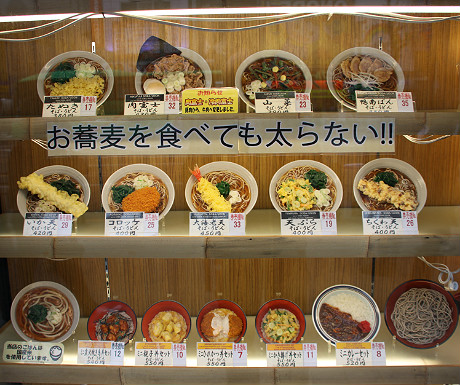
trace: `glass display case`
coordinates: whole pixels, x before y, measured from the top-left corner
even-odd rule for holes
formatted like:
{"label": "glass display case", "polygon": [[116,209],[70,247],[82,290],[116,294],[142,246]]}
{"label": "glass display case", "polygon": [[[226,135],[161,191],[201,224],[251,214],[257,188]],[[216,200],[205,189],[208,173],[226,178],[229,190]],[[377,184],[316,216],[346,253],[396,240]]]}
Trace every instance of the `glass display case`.
{"label": "glass display case", "polygon": [[[460,9],[429,7],[417,11],[345,9],[340,7],[246,10],[234,14],[226,7],[203,14],[204,6],[166,4],[169,15],[115,12],[141,10],[141,3],[117,5],[76,4],[64,12],[97,12],[98,18],[84,13],[41,29],[33,28],[51,21],[0,21],[2,31],[24,30],[0,35],[0,204],[0,259],[5,287],[1,290],[4,324],[0,331],[0,344],[21,340],[8,317],[14,297],[29,284],[45,280],[65,286],[75,297],[81,315],[74,331],[66,340],[62,365],[15,364],[0,360],[1,382],[36,383],[139,384],[154,381],[160,383],[201,383],[206,382],[266,384],[325,383],[460,383],[460,332],[454,328],[453,335],[440,345],[425,350],[404,345],[393,336],[385,322],[386,301],[397,286],[413,279],[443,280],[455,300],[459,298],[455,272],[460,263],[460,214],[459,115]],[[312,111],[286,114],[255,113],[249,94],[240,89],[239,112],[234,114],[124,116],[124,95],[142,93],[145,74],[138,73],[141,46],[152,36],[158,37],[196,64],[205,62],[210,69],[203,75],[213,88],[234,87],[245,80],[236,75],[245,59],[264,50],[285,51],[298,59],[310,92]],[[323,290],[340,284],[356,286],[373,298],[381,315],[381,325],[373,341],[386,343],[386,366],[354,367],[336,366],[335,346],[325,341],[314,327],[314,303]],[[411,165],[423,178],[426,199],[417,216],[418,235],[364,235],[361,207],[356,199],[356,173],[371,160],[393,158]],[[252,174],[258,191],[246,216],[245,236],[189,236],[190,193],[186,186],[195,165],[202,167],[213,162],[232,162]],[[273,176],[287,164],[296,161],[316,161],[332,170],[341,185],[336,235],[283,235]],[[122,167],[140,164],[152,166],[168,176],[170,204],[159,222],[159,236],[106,236],[104,185]],[[73,223],[71,236],[23,236],[25,202],[16,182],[35,171],[56,164],[73,168],[87,181],[88,210]],[[57,56],[72,51],[93,52],[111,67],[96,71],[114,82],[97,108],[97,115],[61,118],[42,117],[43,104],[40,95],[46,87],[46,65]],[[237,303],[247,316],[247,329],[242,341],[248,346],[248,367],[209,368],[197,366],[197,342],[201,341],[196,322],[201,309],[210,301],[225,299]],[[317,344],[317,367],[267,367],[265,344],[256,331],[256,314],[266,301],[282,298],[296,303],[305,315],[305,332],[300,342]],[[183,367],[147,367],[134,365],[135,343],[144,341],[142,318],[152,305],[165,299],[181,303],[192,317],[187,341],[187,365]],[[157,140],[147,149],[77,152],[72,146],[56,154],[50,147],[50,133],[57,124],[63,129],[88,126],[103,127],[153,126],[152,138],[169,123],[179,128],[181,137],[199,139],[187,150],[164,146]],[[128,304],[137,317],[138,329],[125,348],[124,366],[77,365],[77,341],[88,339],[88,320],[95,308],[109,299]],[[380,65],[366,85],[375,89],[396,74],[393,90],[411,92],[415,112],[367,113],[353,110],[355,99],[344,100],[343,94],[352,85],[354,93],[365,72],[358,67],[366,56]],[[269,71],[273,78],[263,78],[256,86],[288,84],[291,75],[280,60],[248,72]],[[348,141],[359,141],[375,132],[376,144],[348,150],[332,144],[347,124]],[[357,126],[371,127],[377,120],[389,123],[394,130],[389,149],[379,142],[382,126],[358,136]],[[263,148],[244,147],[244,127],[253,127],[252,136],[261,135]],[[222,127],[235,129],[218,144],[205,145],[212,131],[222,133]],[[319,148],[301,144],[315,136],[329,146]],[[358,68],[353,79],[345,74],[355,56]],[[364,46],[370,54],[359,51],[336,59],[346,50]],[[46,6],[37,13],[62,13],[62,9]],[[189,8],[182,16],[174,8]],[[433,265],[447,267],[442,274]],[[37,10],[24,10],[24,14],[34,14]],[[193,8],[202,9],[191,17]],[[280,126],[291,127],[289,134]]]}

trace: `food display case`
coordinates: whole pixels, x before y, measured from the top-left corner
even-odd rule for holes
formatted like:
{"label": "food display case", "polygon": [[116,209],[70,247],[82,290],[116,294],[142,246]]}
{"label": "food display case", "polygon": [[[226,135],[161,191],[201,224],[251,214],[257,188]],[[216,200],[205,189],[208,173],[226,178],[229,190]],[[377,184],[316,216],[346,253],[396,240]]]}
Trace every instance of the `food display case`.
{"label": "food display case", "polygon": [[[46,21],[0,21],[1,33],[0,82],[0,258],[5,288],[1,291],[4,318],[16,317],[26,287],[47,282],[70,291],[78,320],[64,342],[64,357],[61,365],[16,364],[0,358],[0,381],[23,383],[84,383],[88,384],[201,383],[208,381],[245,384],[348,383],[440,384],[460,382],[460,330],[456,329],[458,292],[456,269],[460,266],[460,137],[460,75],[460,7],[425,7],[419,10],[312,8],[240,10],[233,14],[228,5],[204,4],[197,8],[216,7],[213,12],[189,15],[196,6],[168,4],[163,14],[128,13],[145,5],[137,2],[71,5],[65,12],[88,12],[39,29]],[[157,42],[172,55],[185,51],[180,65],[203,66],[203,86],[215,88],[240,86],[239,113],[203,115],[181,114],[138,116],[124,115],[124,96],[154,89],[174,94],[193,82],[177,70],[173,77],[154,78],[160,64],[139,66],[144,42]],[[320,305],[330,291],[347,289],[372,308],[371,340],[385,343],[386,365],[359,367],[336,366],[335,339],[329,336],[319,323]],[[203,211],[195,196],[196,165],[205,173],[227,170],[245,176],[251,195],[247,198],[245,236],[189,235],[190,212]],[[75,212],[71,236],[23,236],[24,213],[31,208],[24,188],[36,182],[25,178],[37,170],[51,171],[71,174],[82,186],[86,210]],[[378,210],[357,189],[358,184],[378,168],[398,170],[412,182],[418,201],[404,210],[417,212],[418,235],[364,235],[362,209]],[[410,343],[395,336],[395,325],[386,318],[387,300],[393,310],[400,285],[415,280],[422,283],[402,287],[424,288],[442,281],[447,290],[452,317],[448,331],[434,343]],[[317,343],[317,367],[268,367],[259,311],[270,300],[285,300],[303,312],[301,343]],[[113,188],[123,184],[136,189],[129,176],[137,173],[161,180],[159,236],[105,236],[105,212],[122,210],[113,195]],[[337,212],[337,235],[282,235],[279,212],[296,207],[278,193],[295,167],[319,170],[330,178],[327,184],[310,185],[314,209]],[[232,304],[233,315],[239,314],[244,332],[235,337],[248,348],[248,367],[209,368],[197,366],[197,342],[204,340],[199,322],[207,316],[200,312],[213,301]],[[51,151],[50,133],[59,125],[63,130],[89,126],[120,128],[153,126],[152,138],[168,125],[198,142],[181,149],[174,138],[124,151],[106,137],[112,151],[92,151],[90,142],[69,147],[59,152]],[[181,367],[148,367],[134,365],[135,342],[150,341],[149,326],[163,301],[171,301],[184,318],[188,365]],[[107,301],[116,302],[132,321],[123,366],[77,365],[77,342],[101,333],[89,319],[107,306]],[[44,118],[42,99],[60,76],[76,79],[92,79],[97,72],[104,80],[95,116]],[[266,87],[278,87],[310,92],[312,111],[283,114],[255,113],[251,96]],[[356,112],[355,90],[383,90],[388,81],[394,83],[389,90],[411,92],[415,112]],[[22,341],[16,323],[6,320],[0,331],[0,348],[8,341]],[[250,68],[250,59],[263,51],[267,61]],[[39,13],[63,13],[47,4]],[[178,16],[173,8],[189,8],[188,16]],[[313,137],[327,147],[309,146]],[[367,147],[363,137],[378,139]],[[263,145],[251,146],[259,134]],[[256,75],[268,71],[270,75],[259,80]],[[143,178],[141,188],[153,186]],[[343,149],[354,140],[359,146]],[[256,1],[255,7],[271,5]],[[259,127],[269,127],[263,136]],[[98,56],[104,61],[98,70]]]}

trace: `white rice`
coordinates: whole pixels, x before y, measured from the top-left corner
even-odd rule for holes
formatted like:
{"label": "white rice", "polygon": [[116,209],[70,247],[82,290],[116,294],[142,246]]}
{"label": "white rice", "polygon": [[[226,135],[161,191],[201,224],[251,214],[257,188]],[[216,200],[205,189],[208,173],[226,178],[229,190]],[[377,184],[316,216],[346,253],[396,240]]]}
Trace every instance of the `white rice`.
{"label": "white rice", "polygon": [[337,308],[341,311],[350,314],[355,321],[360,322],[365,320],[369,322],[372,328],[375,324],[375,320],[374,313],[371,307],[368,302],[363,299],[360,295],[355,294],[351,292],[340,292],[340,291],[327,296],[323,302]]}

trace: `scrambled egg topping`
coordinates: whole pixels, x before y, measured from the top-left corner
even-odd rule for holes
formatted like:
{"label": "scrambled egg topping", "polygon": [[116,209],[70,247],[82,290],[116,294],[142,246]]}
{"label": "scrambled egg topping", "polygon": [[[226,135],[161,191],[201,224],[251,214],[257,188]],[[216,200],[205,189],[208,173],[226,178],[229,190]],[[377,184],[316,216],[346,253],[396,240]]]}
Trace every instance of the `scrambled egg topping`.
{"label": "scrambled egg topping", "polygon": [[284,309],[270,309],[268,313],[265,316],[262,322],[262,329],[266,337],[270,340],[277,343],[288,343],[294,340],[297,336],[299,332],[300,326],[299,322],[293,313]]}
{"label": "scrambled egg topping", "polygon": [[358,184],[358,189],[367,196],[380,202],[385,202],[393,204],[398,209],[406,211],[410,211],[415,210],[418,205],[418,202],[415,196],[409,191],[405,192],[386,184],[382,181],[378,182],[372,180],[366,181],[368,180],[361,179]]}
{"label": "scrambled egg topping", "polygon": [[75,193],[70,196],[67,192],[60,190],[44,181],[43,179],[43,175],[37,175],[35,172],[25,177],[21,177],[19,182],[17,182],[20,189],[27,189],[33,194],[38,195],[40,199],[42,199],[57,207],[58,209],[68,213],[73,214],[75,218],[77,218],[85,213],[89,208],[82,202],[78,200],[80,198]]}
{"label": "scrambled egg topping", "polygon": [[220,193],[216,186],[204,178],[202,176],[197,183],[197,190],[201,195],[202,200],[205,202],[211,212],[231,212],[231,203],[224,198]]}
{"label": "scrambled egg topping", "polygon": [[287,209],[289,211],[301,211],[310,210],[315,205],[320,208],[329,206],[332,200],[330,196],[330,190],[326,188],[325,189],[315,190],[311,185],[308,179],[300,178],[298,179],[288,179],[281,183],[280,187],[277,192],[280,200]]}

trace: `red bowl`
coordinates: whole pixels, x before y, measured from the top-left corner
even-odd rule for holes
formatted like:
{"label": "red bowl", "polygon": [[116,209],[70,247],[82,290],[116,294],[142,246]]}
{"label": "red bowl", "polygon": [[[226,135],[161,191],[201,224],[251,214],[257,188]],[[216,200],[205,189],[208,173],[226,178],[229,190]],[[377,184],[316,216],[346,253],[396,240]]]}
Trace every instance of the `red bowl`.
{"label": "red bowl", "polygon": [[180,303],[175,301],[166,300],[164,301],[160,301],[154,304],[147,310],[142,319],[141,327],[142,333],[144,337],[147,341],[152,342],[152,341],[149,335],[149,324],[154,317],[159,313],[163,311],[174,311],[180,314],[184,319],[186,323],[187,330],[184,339],[186,339],[190,332],[191,324],[191,319],[189,314],[186,308]]}
{"label": "red bowl", "polygon": [[262,331],[262,323],[263,319],[270,309],[284,309],[289,311],[294,314],[299,322],[300,326],[298,335],[294,340],[289,343],[296,343],[300,341],[305,332],[306,324],[305,318],[304,314],[298,305],[288,300],[284,299],[275,299],[267,302],[260,308],[257,314],[255,321],[255,326],[258,334],[261,339],[266,343],[274,343],[266,339]]}
{"label": "red bowl", "polygon": [[[417,279],[405,282],[392,291],[388,299],[385,308],[384,315],[386,324],[391,334],[395,336],[397,340],[407,346],[414,348],[419,348],[421,349],[434,347],[443,343],[453,334],[457,326],[458,320],[458,311],[457,306],[452,295],[443,288],[443,287],[436,283],[428,280]],[[411,289],[412,288],[421,288],[432,289],[437,291],[444,295],[452,311],[452,317],[453,321],[448,329],[445,333],[444,336],[428,344],[417,344],[410,342],[405,339],[398,336],[394,325],[391,319],[391,315],[393,312],[396,301],[403,293]]]}
{"label": "red bowl", "polygon": [[125,303],[120,301],[108,301],[101,304],[95,308],[88,319],[87,328],[88,334],[91,340],[97,341],[96,330],[96,323],[102,318],[110,311],[122,311],[126,312],[133,321],[134,329],[132,335],[130,338],[131,340],[134,336],[137,328],[137,319],[135,313],[131,307]]}
{"label": "red bowl", "polygon": [[247,321],[245,313],[239,305],[231,301],[222,299],[223,300],[216,300],[209,302],[203,306],[199,313],[197,318],[196,323],[197,330],[200,336],[205,342],[210,342],[204,335],[201,330],[201,323],[205,315],[212,310],[219,308],[224,308],[228,309],[232,311],[242,320],[243,324],[242,332],[238,338],[233,342],[239,342],[244,335],[247,329]]}

